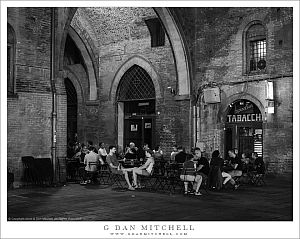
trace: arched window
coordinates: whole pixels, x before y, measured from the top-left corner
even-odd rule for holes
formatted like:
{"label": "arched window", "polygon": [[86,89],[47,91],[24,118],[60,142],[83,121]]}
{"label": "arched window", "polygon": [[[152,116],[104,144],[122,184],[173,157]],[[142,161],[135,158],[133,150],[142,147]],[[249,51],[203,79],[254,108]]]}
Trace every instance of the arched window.
{"label": "arched window", "polygon": [[150,19],[144,20],[150,32],[151,38],[151,47],[155,47],[164,46],[165,44],[165,32],[163,27],[161,23],[158,18],[154,18]]}
{"label": "arched window", "polygon": [[138,100],[147,99],[155,99],[155,88],[151,78],[149,75],[144,69],[137,65],[133,65],[132,67],[128,69],[124,75],[122,76],[118,89],[118,101]]}
{"label": "arched window", "polygon": [[15,33],[13,29],[9,23],[7,26],[7,92],[9,97],[15,93],[15,73],[14,75],[15,67],[15,54],[16,44]]}
{"label": "arched window", "polygon": [[257,22],[253,22],[249,28],[247,30],[245,35],[246,55],[246,69],[247,73],[260,73],[265,71],[267,64],[267,57],[266,59],[267,54],[266,31],[264,27],[261,23]]}

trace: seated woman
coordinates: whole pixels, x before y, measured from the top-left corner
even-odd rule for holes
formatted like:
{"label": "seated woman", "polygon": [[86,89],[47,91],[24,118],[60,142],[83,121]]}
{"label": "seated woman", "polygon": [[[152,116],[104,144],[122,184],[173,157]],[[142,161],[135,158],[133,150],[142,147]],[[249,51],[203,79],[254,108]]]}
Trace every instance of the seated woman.
{"label": "seated woman", "polygon": [[195,188],[195,195],[198,196],[203,195],[199,192],[202,181],[202,177],[199,173],[199,175],[196,175],[197,162],[195,161],[194,163],[193,159],[195,159],[190,157],[190,159],[183,163],[183,169],[181,173],[180,178],[184,183],[185,190],[184,194],[188,194],[188,186],[189,182],[193,183],[193,188]]}
{"label": "seated woman", "polygon": [[155,162],[153,156],[153,151],[152,151],[149,149],[145,151],[146,161],[142,166],[133,168],[132,173],[133,171],[133,187],[135,188],[139,188],[140,186],[139,184],[138,186],[137,177],[139,175],[149,176],[152,174],[153,168]]}
{"label": "seated woman", "polygon": [[[214,189],[218,189],[218,190],[222,188],[223,178],[225,176],[227,180],[225,183],[231,178],[231,176],[223,173],[222,175],[221,170],[221,169],[224,163],[224,161],[220,156],[220,152],[217,150],[216,150],[212,153],[212,157],[210,163],[210,169],[208,179],[209,188],[210,187]],[[229,179],[227,179],[228,178],[229,176]]]}
{"label": "seated woman", "polygon": [[[229,183],[234,186],[235,190],[238,187],[235,182],[232,178],[232,176],[228,173],[232,168],[227,166],[223,159],[220,156],[220,152],[217,150],[215,150],[212,154],[212,158],[210,163],[211,171],[209,175],[210,179],[209,181],[211,182],[210,185],[214,188],[220,189],[223,185],[223,188],[227,182],[231,182]],[[222,178],[221,180],[220,176],[220,174]],[[224,177],[224,181],[223,179]]]}

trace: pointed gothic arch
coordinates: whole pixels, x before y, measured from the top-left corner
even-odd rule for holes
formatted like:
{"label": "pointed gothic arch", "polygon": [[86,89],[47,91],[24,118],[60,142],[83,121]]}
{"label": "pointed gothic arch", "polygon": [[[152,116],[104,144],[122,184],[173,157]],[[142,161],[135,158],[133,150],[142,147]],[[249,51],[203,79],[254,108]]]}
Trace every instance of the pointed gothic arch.
{"label": "pointed gothic arch", "polygon": [[136,65],[142,68],[146,71],[152,80],[155,90],[155,98],[157,99],[162,98],[160,83],[160,78],[159,76],[154,69],[154,67],[146,60],[140,56],[136,56],[132,57],[123,64],[117,72],[113,80],[113,81],[110,92],[109,98],[111,101],[115,101],[117,96],[117,90],[120,82],[123,76],[132,66]]}

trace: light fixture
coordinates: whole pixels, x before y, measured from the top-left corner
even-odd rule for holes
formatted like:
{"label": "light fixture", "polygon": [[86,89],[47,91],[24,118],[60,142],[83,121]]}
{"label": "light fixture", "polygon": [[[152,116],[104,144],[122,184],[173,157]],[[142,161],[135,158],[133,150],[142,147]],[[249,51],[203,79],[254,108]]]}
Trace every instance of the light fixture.
{"label": "light fixture", "polygon": [[168,86],[167,89],[169,89],[171,94],[174,95],[176,94],[175,90],[170,86]]}
{"label": "light fixture", "polygon": [[274,88],[273,81],[268,81],[266,82],[267,88],[267,99],[270,100],[274,100],[274,96],[273,94]]}
{"label": "light fixture", "polygon": [[267,106],[267,113],[274,114],[275,110],[275,109],[274,105],[275,107],[274,100],[267,100],[268,105]]}
{"label": "light fixture", "polygon": [[273,81],[266,81],[266,93],[267,109],[267,113],[273,114],[275,111],[274,94],[274,86]]}

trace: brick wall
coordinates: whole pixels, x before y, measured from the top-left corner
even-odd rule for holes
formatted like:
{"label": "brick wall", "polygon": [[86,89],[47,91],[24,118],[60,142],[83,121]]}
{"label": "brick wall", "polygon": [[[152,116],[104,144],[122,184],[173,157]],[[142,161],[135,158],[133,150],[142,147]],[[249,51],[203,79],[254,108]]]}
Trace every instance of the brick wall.
{"label": "brick wall", "polygon": [[[108,144],[117,144],[117,139],[116,112],[115,99],[110,99],[110,93],[114,78],[118,71],[126,61],[130,59],[134,56],[141,56],[151,64],[161,80],[159,86],[164,100],[157,100],[156,105],[157,110],[162,113],[156,117],[156,143],[162,145],[164,151],[170,152],[173,143],[189,147],[189,130],[187,126],[189,123],[188,113],[189,109],[189,102],[183,101],[176,101],[167,88],[169,85],[176,89],[177,85],[175,66],[173,54],[167,37],[165,46],[155,48],[151,48],[151,43],[150,34],[146,25],[143,19],[151,18],[156,16],[155,12],[150,8],[79,8],[71,24],[78,33],[83,32],[86,39],[93,39],[93,46],[98,46],[99,58],[99,104],[94,106],[86,105],[84,107],[88,113],[85,124],[79,126],[79,133],[84,131],[86,135],[84,140],[90,139],[95,143],[102,141]],[[167,137],[163,134],[168,127]],[[90,29],[93,25],[93,31]]]}
{"label": "brick wall", "polygon": [[15,181],[19,182],[23,174],[23,168],[21,160],[21,156],[47,157],[51,157],[51,111],[52,99],[50,94],[32,93],[26,93],[18,92],[18,99],[8,99],[7,132],[7,153],[8,167],[12,168],[15,175]]}
{"label": "brick wall", "polygon": [[[184,39],[191,67],[191,90],[195,96],[202,85],[213,82],[221,87],[221,104],[205,105],[202,101],[198,102],[201,109],[201,131],[200,138],[206,145],[208,153],[215,148],[223,149],[224,137],[224,124],[222,112],[226,109],[225,103],[237,93],[244,92],[258,100],[264,108],[266,104],[264,92],[265,88],[263,81],[233,86],[227,83],[291,74],[293,69],[292,56],[292,10],[288,8],[172,8],[171,11]],[[150,35],[144,20],[156,16],[152,8],[78,8],[71,25],[81,38],[85,45],[95,67],[98,97],[97,101],[89,101],[89,88],[88,77],[81,65],[68,66],[73,75],[71,79],[80,95],[78,105],[78,135],[81,142],[92,140],[96,145],[100,141],[110,144],[116,144],[117,138],[116,113],[115,98],[110,98],[114,78],[123,64],[134,56],[139,56],[149,62],[159,77],[158,87],[160,88],[162,98],[156,100],[156,122],[156,143],[161,145],[164,151],[169,154],[174,144],[181,145],[189,149],[191,145],[191,138],[193,133],[190,129],[190,100],[180,100],[169,93],[168,85],[177,90],[178,86],[173,53],[167,36],[165,46],[155,48],[151,48]],[[51,119],[52,101],[50,81],[50,29],[51,13],[50,8],[8,8],[8,21],[16,33],[16,89],[17,97],[8,98],[8,166],[12,167],[18,181],[22,176],[21,156],[30,155],[37,157],[51,157]],[[292,135],[293,131],[292,118],[293,105],[292,100],[292,77],[275,78],[275,115],[268,115],[264,127],[264,156],[271,172],[286,173],[292,171]],[[267,48],[268,59],[267,74],[255,76],[244,75],[243,40],[243,32],[247,24],[254,20],[261,20],[267,28]],[[65,76],[59,74],[56,84],[58,91],[57,106],[58,113],[57,122],[57,153],[60,158],[66,155],[66,116],[67,104],[63,80]],[[57,32],[61,36],[67,16],[60,16],[58,24],[61,28]],[[58,45],[57,50],[63,49]]]}
{"label": "brick wall", "polygon": [[[264,82],[248,83],[232,86],[227,82],[250,81],[254,79],[274,77],[291,74],[293,68],[292,47],[292,8],[199,8],[183,11],[173,9],[178,19],[190,53],[194,75],[192,92],[197,93],[200,87],[211,82],[218,84],[221,90],[221,104],[206,104],[199,102],[201,109],[201,141],[205,142],[209,154],[213,149],[214,141],[217,140],[217,146],[224,150],[224,136],[223,132],[224,124],[222,112],[227,108],[224,104],[236,94],[243,93],[258,100],[262,106],[266,107]],[[269,165],[269,172],[288,173],[292,171],[292,112],[293,108],[292,101],[292,77],[283,77],[274,80],[275,89],[274,93],[276,105],[275,114],[267,116],[264,132],[264,159]],[[245,58],[243,58],[243,32],[248,23],[255,20],[260,20],[267,28],[267,72],[261,75],[251,76],[245,74]],[[189,34],[191,28],[187,27],[194,20],[196,24],[195,38]],[[189,11],[188,16],[185,11]]]}
{"label": "brick wall", "polygon": [[16,55],[15,70],[16,92],[17,96],[8,99],[7,105],[8,109],[7,114],[7,157],[8,167],[11,167],[15,175],[15,180],[18,185],[22,179],[23,171],[23,166],[21,161],[21,157],[30,155],[36,157],[51,157],[51,120],[52,98],[50,91],[50,8],[8,8],[8,22],[13,28],[16,34]]}

